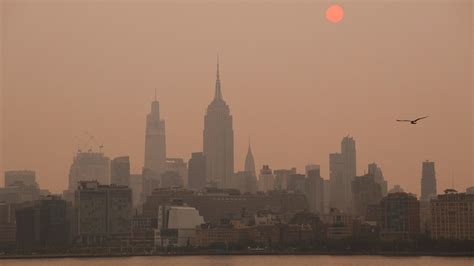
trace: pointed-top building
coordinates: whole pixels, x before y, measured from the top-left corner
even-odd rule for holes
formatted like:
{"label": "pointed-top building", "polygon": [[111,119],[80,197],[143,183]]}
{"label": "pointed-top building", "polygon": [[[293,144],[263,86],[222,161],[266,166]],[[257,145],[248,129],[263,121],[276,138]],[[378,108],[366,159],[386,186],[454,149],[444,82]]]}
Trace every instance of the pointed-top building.
{"label": "pointed-top building", "polygon": [[218,59],[214,99],[208,106],[204,121],[203,144],[203,152],[206,159],[206,169],[207,181],[217,184],[220,187],[228,187],[232,176],[234,172],[234,148],[233,133],[232,118],[229,107],[224,100],[222,95],[219,68],[219,61]]}
{"label": "pointed-top building", "polygon": [[156,97],[156,89],[155,91],[155,98],[151,105],[151,112],[147,116],[146,120],[145,145],[144,168],[151,170],[158,175],[166,171],[166,152],[165,129],[165,121],[160,118],[160,107]]}
{"label": "pointed-top building", "polygon": [[246,156],[245,163],[245,167],[244,171],[250,173],[254,176],[256,176],[256,171],[255,167],[254,158],[252,153],[250,141],[249,142],[248,151]]}

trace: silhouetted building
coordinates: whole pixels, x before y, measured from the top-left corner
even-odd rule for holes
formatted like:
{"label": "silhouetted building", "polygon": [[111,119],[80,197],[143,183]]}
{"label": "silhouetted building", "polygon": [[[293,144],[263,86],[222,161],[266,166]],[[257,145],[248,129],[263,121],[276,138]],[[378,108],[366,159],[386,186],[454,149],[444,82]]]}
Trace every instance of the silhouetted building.
{"label": "silhouetted building", "polygon": [[124,156],[122,157],[118,157],[112,160],[111,163],[111,184],[114,184],[124,186],[129,186],[130,184],[130,163],[129,156]]}
{"label": "silhouetted building", "polygon": [[79,240],[82,244],[98,244],[112,238],[125,238],[130,236],[131,232],[132,202],[132,193],[130,188],[124,186],[110,185],[101,185],[95,181],[89,181],[87,182],[80,182],[80,185],[76,191],[75,205],[77,214],[77,233]]}
{"label": "silhouetted building", "polygon": [[256,177],[256,171],[254,159],[252,152],[250,142],[248,148],[244,166],[245,164],[244,171],[245,171],[251,174]]}
{"label": "silhouetted building", "polygon": [[334,153],[329,155],[330,162],[331,202],[331,207],[346,211],[350,211],[352,204],[352,198],[351,183],[356,174],[356,146],[354,139],[351,137],[344,137],[341,143],[341,153]]}
{"label": "silhouetted building", "polygon": [[207,181],[210,182],[217,183],[219,187],[228,187],[234,171],[234,138],[233,133],[232,118],[229,107],[224,100],[222,95],[219,74],[219,61],[217,67],[217,74],[214,99],[209,105],[204,119],[203,146],[203,150],[206,160],[206,167]]}
{"label": "silhouetted building", "polygon": [[5,174],[5,187],[13,186],[14,185],[20,182],[27,186],[34,186],[38,187],[38,185],[36,182],[36,176],[35,171],[25,170],[12,170],[10,171],[6,171]]}
{"label": "silhouetted building", "polygon": [[327,238],[332,239],[343,239],[351,237],[353,233],[353,217],[349,214],[343,212],[343,211],[333,208],[326,214],[320,215],[321,220],[327,227]]}
{"label": "silhouetted building", "polygon": [[0,249],[5,248],[11,248],[15,247],[16,239],[16,232],[15,211],[15,206],[17,205],[3,202],[0,202]]}
{"label": "silhouetted building", "polygon": [[309,208],[304,194],[292,194],[281,192],[275,192],[264,194],[241,194],[237,191],[233,190],[208,189],[205,193],[197,193],[189,190],[181,189],[157,189],[147,199],[143,207],[143,215],[151,217],[156,217],[159,206],[168,204],[174,200],[181,200],[183,203],[196,208],[203,217],[206,222],[211,222],[217,225],[221,219],[240,215],[244,209],[248,215],[253,216],[258,210],[268,209],[280,213],[294,213],[302,211]]}
{"label": "silhouetted building", "polygon": [[110,180],[110,159],[104,156],[104,154],[99,152],[83,152],[79,151],[74,158],[69,173],[69,190],[73,191],[78,187],[78,182],[83,181],[91,181],[95,180],[102,184],[109,184]]}
{"label": "silhouetted building", "polygon": [[367,211],[368,206],[371,205],[380,204],[382,197],[382,190],[380,184],[374,180],[374,176],[367,174],[367,175],[355,177],[352,183],[352,188],[353,198],[352,202],[353,206],[352,211],[353,215],[356,216],[365,218]]}
{"label": "silhouetted building", "polygon": [[40,196],[40,190],[37,185],[25,185],[21,180],[4,188],[0,188],[0,202],[13,203],[18,203],[37,200]]}
{"label": "silhouetted building", "polygon": [[156,227],[156,216],[155,219],[150,217],[136,214],[132,217],[131,226],[131,244],[139,246],[150,246],[154,245],[154,231]]}
{"label": "silhouetted building", "polygon": [[390,193],[382,199],[380,207],[381,216],[379,222],[381,238],[387,240],[415,239],[420,232],[420,203],[414,195],[408,193],[400,192],[398,193]]}
{"label": "silhouetted building", "polygon": [[274,171],[275,179],[274,186],[276,190],[287,190],[288,188],[288,180],[290,175],[295,174],[296,174],[296,168],[292,168],[290,169],[278,169]]}
{"label": "silhouetted building", "polygon": [[187,186],[188,184],[188,166],[184,159],[182,158],[168,158],[166,159],[167,171],[172,171],[178,173],[182,180],[183,184],[183,186]]}
{"label": "silhouetted building", "polygon": [[192,153],[191,159],[189,160],[188,175],[188,187],[193,190],[202,190],[205,188],[206,184],[206,160],[204,154],[201,152],[195,152],[197,153]]}
{"label": "silhouetted building", "polygon": [[374,181],[380,185],[383,197],[384,196],[386,196],[388,192],[388,186],[387,182],[384,178],[384,176],[382,171],[380,167],[378,167],[376,163],[373,163],[368,165],[368,174],[374,177]]}
{"label": "silhouetted building", "polygon": [[394,187],[387,192],[390,193],[395,193],[404,192],[404,189],[399,185],[394,185]]}
{"label": "silhouetted building", "polygon": [[454,190],[450,189],[451,190],[445,190],[445,194],[439,195],[434,199],[431,200],[431,237],[434,239],[445,239],[468,240],[474,240],[474,194],[458,193]]}
{"label": "silhouetted building", "polygon": [[241,193],[248,193],[255,194],[257,190],[257,181],[255,175],[249,172],[245,171],[239,171],[233,175],[230,188],[238,189]]}
{"label": "silhouetted building", "polygon": [[147,115],[146,120],[145,145],[144,168],[154,171],[158,176],[166,170],[166,148],[165,125],[165,121],[160,118],[160,105],[156,98],[155,94],[155,100],[151,104],[151,112]]}
{"label": "silhouetted building", "polygon": [[167,171],[161,174],[161,187],[165,188],[172,187],[183,187],[183,180],[179,173],[174,171]]}
{"label": "silhouetted building", "polygon": [[16,210],[16,239],[19,248],[26,249],[42,247],[64,247],[71,243],[71,233],[70,229],[72,216],[72,205],[59,197],[55,196],[51,196],[44,199],[25,203],[18,206]]}
{"label": "silhouetted building", "polygon": [[130,174],[129,186],[132,191],[132,199],[133,207],[136,208],[141,208],[142,201],[143,185],[143,176],[140,174]]}
{"label": "silhouetted building", "polygon": [[474,194],[474,186],[470,187],[469,186],[466,190],[466,194]]}
{"label": "silhouetted building", "polygon": [[428,201],[432,198],[436,197],[437,193],[437,185],[435,171],[435,162],[426,161],[422,163],[422,169],[421,190],[421,201]]}
{"label": "silhouetted building", "polygon": [[157,173],[150,169],[146,168],[142,169],[142,187],[141,202],[144,202],[149,195],[151,195],[152,191],[157,188],[161,188],[161,176],[157,174]]}
{"label": "silhouetted building", "polygon": [[188,187],[188,172],[187,163],[181,158],[167,158],[166,162],[167,168],[166,172],[167,171],[172,171],[178,173],[178,174],[181,178],[182,182],[182,186]]}
{"label": "silhouetted building", "polygon": [[329,213],[330,209],[330,192],[331,188],[330,184],[330,180],[323,180],[323,212],[325,213]]}
{"label": "silhouetted building", "polygon": [[260,191],[267,192],[273,190],[274,190],[274,182],[275,178],[272,171],[268,165],[263,165],[262,170],[261,168],[260,173],[258,181],[258,190]]}
{"label": "silhouetted building", "polygon": [[324,193],[323,195],[324,186],[322,177],[320,175],[319,165],[316,169],[315,167],[308,169],[305,187],[305,193],[311,212],[316,213],[323,213],[323,201]]}
{"label": "silhouetted building", "polygon": [[305,193],[306,191],[306,176],[302,174],[291,174],[288,178],[287,190],[290,191],[292,191],[300,193]]}

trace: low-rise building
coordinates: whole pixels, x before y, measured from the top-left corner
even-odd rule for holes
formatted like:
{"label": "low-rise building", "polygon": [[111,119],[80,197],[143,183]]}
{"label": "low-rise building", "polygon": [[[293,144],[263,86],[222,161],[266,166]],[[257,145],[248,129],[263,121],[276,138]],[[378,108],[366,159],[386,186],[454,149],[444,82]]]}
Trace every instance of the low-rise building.
{"label": "low-rise building", "polygon": [[157,223],[157,228],[155,231],[155,246],[180,246],[178,247],[193,245],[195,244],[196,232],[197,227],[204,223],[204,219],[195,208],[187,206],[179,206],[163,205],[159,207]]}
{"label": "low-rise building", "polygon": [[352,215],[343,212],[335,208],[331,208],[328,214],[319,215],[321,220],[326,226],[326,235],[328,239],[342,239],[351,237],[353,233],[353,219]]}
{"label": "low-rise building", "polygon": [[50,196],[43,199],[18,205],[16,209],[16,239],[19,248],[27,249],[39,247],[63,247],[69,245],[71,242],[70,228],[72,220],[72,208],[71,204],[62,199],[58,196]]}
{"label": "low-rise building", "polygon": [[431,200],[431,237],[434,239],[445,239],[468,240],[474,240],[474,194],[458,193],[454,190],[445,190],[445,194],[439,195],[434,199]]}

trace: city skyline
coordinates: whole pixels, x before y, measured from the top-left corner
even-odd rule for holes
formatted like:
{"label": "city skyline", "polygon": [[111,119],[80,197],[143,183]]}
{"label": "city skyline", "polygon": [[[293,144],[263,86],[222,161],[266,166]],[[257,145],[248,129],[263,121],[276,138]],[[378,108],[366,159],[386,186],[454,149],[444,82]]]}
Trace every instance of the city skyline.
{"label": "city skyline", "polygon": [[[306,164],[320,164],[323,179],[329,179],[329,154],[338,150],[341,138],[349,134],[357,141],[357,169],[365,169],[368,164],[374,162],[382,169],[390,188],[396,184],[420,196],[421,161],[428,160],[436,162],[438,191],[451,186],[453,176],[456,189],[461,191],[472,185],[472,117],[469,86],[469,40],[465,33],[473,30],[465,25],[471,14],[463,8],[441,3],[424,7],[426,17],[421,21],[414,15],[420,6],[413,4],[415,11],[403,6],[389,10],[380,5],[366,6],[364,11],[347,2],[345,20],[337,25],[325,25],[315,18],[314,28],[307,27],[308,17],[295,18],[292,12],[308,14],[303,5],[291,6],[289,14],[279,5],[271,7],[269,22],[257,23],[258,11],[269,7],[260,2],[252,12],[247,6],[234,4],[238,10],[249,16],[249,23],[241,26],[249,32],[236,32],[232,22],[235,17],[225,6],[211,5],[199,9],[213,18],[198,21],[201,36],[194,35],[185,28],[192,24],[188,21],[176,26],[191,40],[192,47],[172,38],[160,43],[161,50],[155,49],[158,41],[145,32],[133,33],[134,42],[119,43],[123,33],[107,22],[102,29],[92,30],[94,19],[84,25],[74,21],[88,5],[76,3],[80,11],[58,4],[71,18],[62,17],[66,26],[54,25],[54,20],[43,19],[43,15],[61,16],[44,6],[38,6],[33,10],[26,4],[10,4],[5,10],[9,24],[5,25],[5,87],[2,97],[2,163],[0,170],[29,169],[37,171],[39,185],[58,193],[68,185],[68,169],[77,149],[74,137],[88,130],[105,146],[103,150],[108,158],[129,155],[133,173],[140,173],[143,162],[144,116],[148,113],[153,91],[157,86],[162,116],[167,122],[167,150],[170,157],[190,158],[192,152],[202,151],[203,115],[213,93],[215,53],[220,52],[226,99],[231,107],[234,120],[235,172],[243,168],[248,136],[252,136],[252,149],[258,170],[264,163],[274,170],[295,167],[302,173]],[[156,6],[152,5],[149,13],[141,6],[127,11],[124,5],[113,8],[128,21],[134,20],[152,33],[168,33],[155,19]],[[34,64],[27,64],[30,60],[39,63],[47,59],[37,50],[50,44],[58,32],[63,37],[60,44],[67,48],[53,50],[49,67],[41,69]],[[67,27],[73,27],[79,36],[91,38],[92,48],[85,53],[68,53],[69,49],[77,52],[78,46],[68,39]],[[361,16],[377,9],[387,11],[388,19],[378,19],[388,30],[383,32]],[[22,11],[48,30],[41,35],[30,34],[31,23],[22,24],[19,19]],[[394,40],[404,49],[416,49],[404,55],[371,56],[369,50],[376,49],[390,52],[395,48]],[[403,14],[414,31],[400,33],[389,19]],[[426,114],[432,117],[415,127],[394,122],[397,118],[414,117]],[[436,34],[418,36],[416,32],[424,32],[434,21],[447,27],[434,29]],[[339,41],[356,36],[348,30],[353,30],[367,39],[348,45]],[[98,34],[107,29],[112,30],[109,37],[83,34],[79,28]],[[357,60],[362,66],[360,70],[344,65],[347,58]],[[180,19],[179,4],[163,5]],[[97,15],[109,14],[105,6],[97,5],[91,14]],[[277,22],[278,14],[294,19],[288,25]],[[25,46],[14,47],[18,36],[28,36]],[[387,40],[373,45],[374,33],[382,35]],[[247,36],[253,39],[253,46],[247,46],[238,40]],[[212,23],[217,18],[231,30],[226,31]],[[125,62],[116,57],[125,51],[132,51]],[[276,28],[287,34],[292,41],[284,42]],[[99,47],[107,47],[106,56],[97,56]],[[79,65],[64,66],[63,57]],[[31,74],[26,79],[18,74],[21,69]],[[270,30],[268,39],[258,35],[264,30]],[[302,52],[294,51],[296,41],[300,42]],[[173,21],[177,19],[163,14],[162,20]],[[291,29],[301,26],[311,34]],[[361,77],[368,73],[376,73],[366,80]],[[318,11],[322,4],[308,5]],[[143,53],[135,46],[135,42],[142,44]],[[436,73],[444,73],[443,79],[439,81]],[[34,43],[39,48],[33,49],[28,43]],[[117,16],[111,16],[111,21],[119,21]],[[198,16],[186,11],[184,15]],[[452,49],[442,50],[448,44]],[[176,44],[178,49],[168,50]],[[285,52],[284,58],[276,56]],[[143,18],[136,17],[143,12]]]}

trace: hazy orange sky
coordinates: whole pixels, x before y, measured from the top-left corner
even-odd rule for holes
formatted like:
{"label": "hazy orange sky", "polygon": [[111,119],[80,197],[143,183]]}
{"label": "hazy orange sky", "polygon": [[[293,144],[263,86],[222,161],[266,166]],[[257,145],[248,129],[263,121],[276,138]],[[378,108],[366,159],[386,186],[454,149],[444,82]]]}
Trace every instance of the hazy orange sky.
{"label": "hazy orange sky", "polygon": [[[216,53],[220,53],[223,96],[230,106],[234,121],[236,171],[242,168],[250,135],[257,168],[268,163],[272,169],[296,167],[302,173],[307,163],[320,163],[323,177],[327,179],[329,153],[339,151],[341,138],[349,134],[356,139],[358,173],[363,175],[368,163],[375,162],[381,166],[390,188],[395,184],[419,195],[422,160],[436,161],[438,192],[450,186],[454,175],[455,188],[462,190],[473,185],[473,35],[473,5],[471,0],[327,1],[91,1],[39,1],[1,0],[2,90],[2,146],[0,170],[19,169],[36,170],[40,186],[58,192],[66,188],[69,167],[76,152],[77,137],[88,131],[103,145],[107,156],[131,155],[133,173],[139,173],[143,163],[145,118],[156,87],[166,127],[168,156],[189,159],[191,152],[201,151],[204,112],[214,93]],[[345,10],[345,18],[337,25],[325,20],[326,7],[338,2]],[[418,125],[396,123],[395,119],[415,118],[424,115],[432,116]]]}

